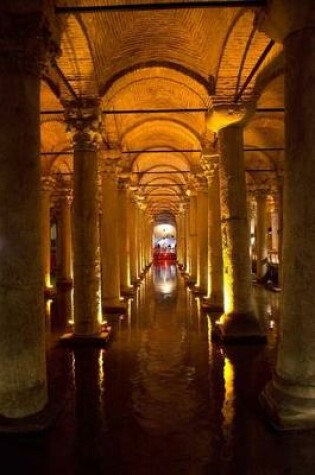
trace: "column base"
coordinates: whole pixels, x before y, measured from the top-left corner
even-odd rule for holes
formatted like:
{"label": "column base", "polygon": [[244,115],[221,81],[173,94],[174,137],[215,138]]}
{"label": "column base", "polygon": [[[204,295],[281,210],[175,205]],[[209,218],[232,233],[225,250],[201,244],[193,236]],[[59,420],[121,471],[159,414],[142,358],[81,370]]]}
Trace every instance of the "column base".
{"label": "column base", "polygon": [[201,308],[206,311],[209,312],[218,313],[222,313],[224,310],[223,303],[218,303],[214,302],[211,298],[204,297],[201,302]]}
{"label": "column base", "polygon": [[199,295],[205,295],[206,293],[206,291],[200,287],[199,286],[195,286],[191,289],[194,294]]}
{"label": "column base", "polygon": [[315,389],[305,386],[298,386],[279,378],[276,374],[271,382],[268,383],[259,398],[262,407],[265,412],[272,427],[279,431],[308,430],[315,428]]}
{"label": "column base", "polygon": [[45,287],[44,292],[44,298],[47,299],[51,299],[55,297],[56,293],[56,288],[54,287]]}
{"label": "column base", "polygon": [[253,311],[246,313],[237,313],[223,314],[213,327],[212,334],[213,339],[221,341],[223,343],[266,343],[266,335],[262,329],[259,321]]}
{"label": "column base", "polygon": [[142,279],[138,278],[134,280],[131,281],[133,282],[131,282],[134,287],[139,287],[141,284],[141,280]]}
{"label": "column base", "polygon": [[73,281],[72,279],[68,279],[64,278],[66,279],[58,279],[56,284],[57,290],[71,290],[73,286]]}
{"label": "column base", "polygon": [[129,297],[133,297],[136,291],[134,287],[132,286],[130,287],[129,287],[121,289],[121,295],[128,298]]}
{"label": "column base", "polygon": [[1,416],[0,419],[0,434],[22,434],[43,432],[48,430],[52,428],[55,424],[62,411],[64,406],[58,402],[53,404],[49,402],[44,408],[44,409],[37,413],[26,417],[18,418],[8,418]]}
{"label": "column base", "polygon": [[106,299],[102,302],[102,308],[103,312],[108,313],[115,314],[119,314],[126,313],[127,309],[127,305],[122,301],[118,299],[117,300],[113,299],[109,299],[107,302]]}
{"label": "column base", "polygon": [[185,280],[185,284],[191,288],[192,287],[196,284],[196,280],[195,278],[188,275],[186,277],[186,275],[184,276]]}
{"label": "column base", "polygon": [[110,337],[110,331],[104,331],[97,335],[89,335],[83,336],[72,333],[67,333],[61,336],[59,341],[60,345],[64,346],[73,347],[92,346],[101,347],[106,346],[109,341]]}

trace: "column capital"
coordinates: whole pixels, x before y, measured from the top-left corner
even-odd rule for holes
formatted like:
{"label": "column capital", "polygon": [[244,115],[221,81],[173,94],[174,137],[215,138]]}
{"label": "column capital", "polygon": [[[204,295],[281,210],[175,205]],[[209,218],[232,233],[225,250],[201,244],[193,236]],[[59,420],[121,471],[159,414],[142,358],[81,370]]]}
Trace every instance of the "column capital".
{"label": "column capital", "polygon": [[209,110],[207,114],[206,119],[207,128],[212,131],[216,133],[223,128],[230,126],[235,126],[244,127],[254,113],[256,105],[256,101],[252,100],[245,103],[240,104],[224,105],[215,105]]}
{"label": "column capital", "polygon": [[101,165],[101,169],[100,171],[104,177],[108,178],[116,182],[118,181],[119,177],[120,167],[116,164],[112,162],[106,160],[105,159]]}
{"label": "column capital", "polygon": [[62,188],[64,189],[60,190],[59,199],[69,205],[71,205],[73,200],[73,189],[71,188]]}
{"label": "column capital", "polygon": [[267,2],[267,6],[258,11],[255,18],[255,23],[260,31],[262,31],[272,39],[278,42],[283,42],[289,34],[308,28],[315,28],[315,15],[314,0],[305,0],[301,1],[297,0],[274,0]]}
{"label": "column capital", "polygon": [[19,71],[30,74],[39,75],[48,62],[60,55],[60,29],[53,13],[52,5],[46,4],[44,9],[41,3],[35,0],[26,2],[23,7],[12,4],[8,1],[6,6],[1,6],[0,19],[0,66],[5,72],[12,71]]}
{"label": "column capital", "polygon": [[51,193],[55,186],[55,181],[52,177],[48,176],[42,176],[41,179],[41,185],[40,187],[41,191]]}
{"label": "column capital", "polygon": [[125,190],[127,191],[129,187],[129,177],[125,177],[119,176],[118,179],[118,190]]}
{"label": "column capital", "polygon": [[206,176],[202,175],[200,175],[196,177],[196,179],[194,187],[197,193],[204,192],[208,192],[208,184]]}
{"label": "column capital", "polygon": [[213,179],[215,170],[218,169],[219,165],[219,155],[217,154],[209,154],[203,153],[200,160],[202,169],[203,169],[204,175],[207,179],[208,183]]}
{"label": "column capital", "polygon": [[99,100],[96,98],[92,98],[88,99],[84,99],[75,101],[64,101],[65,113],[65,119],[67,126],[67,131],[70,133],[73,144],[74,150],[97,150],[100,146],[102,142],[102,137],[101,133],[102,125],[102,120],[101,111],[99,105]]}

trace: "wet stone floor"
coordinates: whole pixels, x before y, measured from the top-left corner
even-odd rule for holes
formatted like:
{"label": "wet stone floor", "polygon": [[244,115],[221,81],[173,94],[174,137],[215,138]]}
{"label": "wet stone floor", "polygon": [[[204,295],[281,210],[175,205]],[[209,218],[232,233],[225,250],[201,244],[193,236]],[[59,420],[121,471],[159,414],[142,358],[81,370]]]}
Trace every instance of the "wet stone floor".
{"label": "wet stone floor", "polygon": [[183,279],[173,265],[161,265],[150,270],[133,300],[128,303],[128,313],[125,317],[113,316],[111,320],[113,338],[107,349],[94,348],[66,349],[55,344],[72,314],[70,294],[61,294],[51,305],[47,302],[48,373],[51,402],[64,406],[61,415],[52,429],[42,434],[0,436],[1,475],[161,475],[310,475],[315,473],[315,435],[314,431],[302,432],[276,433],[270,428],[261,411],[258,401],[259,392],[270,378],[275,358],[277,339],[279,294],[256,287],[254,291],[257,310],[264,320],[268,334],[268,345],[222,347],[211,341],[211,318],[200,311],[200,301],[185,287]]}

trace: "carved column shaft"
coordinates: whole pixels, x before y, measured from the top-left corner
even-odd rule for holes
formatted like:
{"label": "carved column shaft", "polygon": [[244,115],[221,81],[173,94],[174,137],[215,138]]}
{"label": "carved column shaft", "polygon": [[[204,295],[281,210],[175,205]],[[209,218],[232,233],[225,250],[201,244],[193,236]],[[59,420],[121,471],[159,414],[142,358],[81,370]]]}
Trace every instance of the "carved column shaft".
{"label": "carved column shaft", "polygon": [[195,283],[197,279],[197,198],[195,194],[190,195],[189,221],[189,268],[190,280]]}
{"label": "carved column shaft", "polygon": [[224,310],[225,314],[221,321],[222,336],[227,340],[232,339],[258,338],[262,337],[262,330],[254,312],[252,293],[251,272],[249,253],[249,238],[247,216],[246,191],[243,152],[243,129],[238,126],[230,126],[219,131],[220,147],[220,183],[223,257],[224,275]]}
{"label": "carved column shaft", "polygon": [[53,184],[52,180],[48,177],[43,177],[41,183],[41,256],[43,272],[44,285],[45,289],[49,289],[51,286],[51,261],[50,263],[51,255],[51,230],[50,207],[50,197],[52,189]]}
{"label": "carved column shaft", "polygon": [[[285,124],[286,130],[284,192],[283,201],[284,223],[283,248],[283,270],[280,335],[276,370],[271,384],[267,386],[263,399],[275,424],[282,429],[303,428],[315,428],[315,294],[314,290],[315,270],[315,203],[313,196],[315,173],[315,90],[310,85],[314,83],[315,71],[315,23],[313,2],[303,2],[303,7],[309,9],[308,22],[313,21],[312,27],[301,28],[288,34],[284,42],[285,58]],[[290,2],[291,7],[295,6],[295,15],[300,12],[301,3]]]}
{"label": "carved column shaft", "polygon": [[102,301],[104,308],[108,310],[119,306],[120,290],[120,273],[119,238],[118,221],[119,217],[118,212],[118,193],[116,171],[115,164],[107,163],[102,173],[102,210],[101,233],[101,250],[102,272]]}
{"label": "carved column shaft", "polygon": [[60,251],[60,261],[57,285],[63,285],[70,286],[72,282],[72,225],[71,208],[72,198],[70,190],[68,190],[63,192],[59,202],[60,208],[60,216],[59,235],[57,235],[57,245]]}
{"label": "carved column shaft", "polygon": [[97,106],[94,102],[90,107],[86,106],[82,108],[77,104],[68,108],[67,115],[68,124],[73,133],[74,151],[73,218],[73,241],[74,261],[73,266],[74,288],[74,335],[78,337],[87,337],[98,336],[101,331],[101,326],[100,263],[99,209],[98,196],[98,151],[100,119]]}
{"label": "carved column shaft", "polygon": [[138,225],[139,227],[138,219],[138,215],[135,200],[132,191],[128,189],[128,222],[130,245],[130,280],[132,284],[136,283],[138,279],[139,262],[138,259]]}
{"label": "carved column shaft", "polygon": [[208,181],[208,281],[207,298],[205,302],[206,307],[215,311],[219,311],[223,309],[223,273],[222,250],[221,221],[220,194],[219,167],[219,160],[218,156],[207,156],[203,156],[202,165]]}
{"label": "carved column shaft", "polygon": [[207,187],[206,183],[202,186],[197,188],[197,280],[196,285],[202,293],[206,293],[208,284],[208,200]]}
{"label": "carved column shaft", "polygon": [[267,237],[266,214],[266,209],[267,197],[265,192],[259,191],[256,192],[257,212],[257,243],[256,247],[257,251],[257,278],[259,279],[263,278],[267,271],[267,256],[268,258],[267,249]]}
{"label": "carved column shaft", "polygon": [[130,274],[130,246],[128,218],[129,210],[129,193],[126,182],[122,180],[118,184],[118,200],[119,208],[118,212],[119,218],[119,252],[120,274],[120,283],[122,292],[126,292],[131,287]]}
{"label": "carved column shaft", "polygon": [[1,105],[0,126],[0,224],[1,232],[0,275],[0,332],[1,336],[0,349],[0,415],[7,417],[18,418],[34,414],[43,409],[47,401],[46,378],[43,277],[41,257],[40,186],[40,74],[50,36],[44,17],[39,14],[21,16],[12,12],[6,16],[6,4],[1,8],[0,19],[1,28],[0,61],[0,101]]}

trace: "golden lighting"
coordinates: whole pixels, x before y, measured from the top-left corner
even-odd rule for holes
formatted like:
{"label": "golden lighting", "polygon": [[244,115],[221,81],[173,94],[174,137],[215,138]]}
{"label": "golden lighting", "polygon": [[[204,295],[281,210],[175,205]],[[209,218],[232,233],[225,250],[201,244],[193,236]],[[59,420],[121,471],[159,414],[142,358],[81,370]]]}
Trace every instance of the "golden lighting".
{"label": "golden lighting", "polygon": [[172,292],[174,288],[174,282],[170,281],[166,281],[162,283],[160,289],[163,294],[168,294]]}
{"label": "golden lighting", "polygon": [[225,385],[225,396],[222,411],[225,426],[229,426],[232,423],[234,416],[234,369],[232,364],[229,359],[225,356],[224,359],[224,365],[223,374]]}

